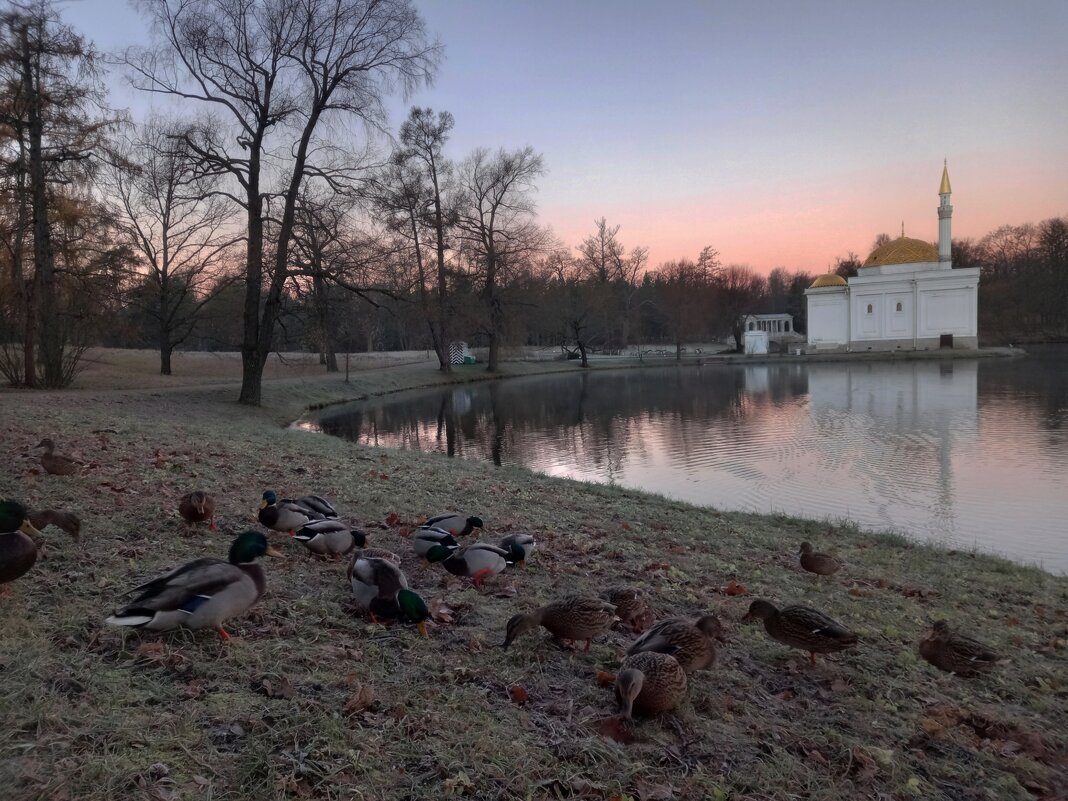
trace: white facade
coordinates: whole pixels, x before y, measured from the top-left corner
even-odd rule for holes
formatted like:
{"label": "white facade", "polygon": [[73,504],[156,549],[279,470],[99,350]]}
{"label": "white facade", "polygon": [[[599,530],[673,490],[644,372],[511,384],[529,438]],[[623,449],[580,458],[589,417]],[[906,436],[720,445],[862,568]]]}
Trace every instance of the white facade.
{"label": "white facade", "polygon": [[944,170],[940,193],[938,246],[903,236],[876,249],[856,275],[845,283],[833,276],[822,276],[806,292],[808,311],[808,345],[816,349],[879,350],[921,350],[949,347],[976,348],[978,343],[978,268],[953,269],[950,250],[951,216],[948,171]]}
{"label": "white facade", "polygon": [[767,354],[769,351],[769,335],[767,331],[749,330],[744,331],[744,354]]}
{"label": "white facade", "polygon": [[773,336],[791,333],[793,332],[793,315],[782,313],[780,314],[754,314],[746,315],[743,320],[745,331],[764,331]]}

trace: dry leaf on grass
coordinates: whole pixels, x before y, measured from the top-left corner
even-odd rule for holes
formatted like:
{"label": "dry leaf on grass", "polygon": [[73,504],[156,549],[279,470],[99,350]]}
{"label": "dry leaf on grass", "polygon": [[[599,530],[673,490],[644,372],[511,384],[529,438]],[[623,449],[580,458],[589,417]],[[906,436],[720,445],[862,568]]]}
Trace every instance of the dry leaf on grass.
{"label": "dry leaf on grass", "polygon": [[353,691],[350,694],[342,710],[346,716],[350,716],[366,710],[374,703],[375,697],[373,689],[370,685],[357,682],[357,686],[353,687]]}
{"label": "dry leaf on grass", "polygon": [[454,623],[456,611],[445,603],[444,599],[440,598],[432,598],[427,606],[432,620],[442,623]]}
{"label": "dry leaf on grass", "polygon": [[724,593],[730,596],[737,596],[749,594],[749,590],[742,584],[731,579],[723,589]]}
{"label": "dry leaf on grass", "polygon": [[675,790],[672,785],[664,784],[656,784],[644,781],[639,779],[636,784],[637,794],[639,801],[672,801],[675,797]]}
{"label": "dry leaf on grass", "polygon": [[597,684],[602,687],[606,687],[613,686],[617,677],[614,673],[603,671],[597,671],[596,676]]}
{"label": "dry leaf on grass", "polygon": [[396,512],[391,512],[386,516],[385,521],[386,525],[390,527],[395,527],[401,522],[401,518]]}
{"label": "dry leaf on grass", "polygon": [[274,680],[266,678],[261,680],[260,687],[269,698],[281,698],[288,699],[293,698],[296,694],[296,690],[287,676]]}
{"label": "dry leaf on grass", "polygon": [[528,691],[521,685],[514,685],[509,688],[509,694],[512,702],[518,705],[523,705],[528,701],[529,695]]}

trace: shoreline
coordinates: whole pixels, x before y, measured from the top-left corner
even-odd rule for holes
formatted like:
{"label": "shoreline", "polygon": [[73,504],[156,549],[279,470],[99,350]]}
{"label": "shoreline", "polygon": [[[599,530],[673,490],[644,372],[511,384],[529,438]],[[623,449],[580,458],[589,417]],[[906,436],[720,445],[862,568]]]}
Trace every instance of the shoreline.
{"label": "shoreline", "polygon": [[[24,498],[32,507],[76,509],[84,521],[81,546],[48,529],[46,554],[0,606],[0,662],[8,679],[0,705],[9,759],[0,769],[19,797],[50,797],[61,790],[86,801],[103,801],[158,784],[188,797],[356,797],[492,797],[518,801],[536,795],[638,798],[650,785],[670,786],[675,798],[783,798],[804,785],[814,800],[941,796],[947,786],[992,788],[1011,801],[1033,799],[1027,786],[1057,787],[1068,727],[1060,681],[1067,664],[1068,580],[992,556],[955,552],[836,524],[703,508],[632,490],[413,452],[371,448],[282,426],[307,406],[354,394],[384,393],[443,383],[421,366],[406,365],[326,379],[269,382],[261,410],[238,406],[221,387],[104,392],[0,394],[1,437],[9,457],[0,467],[0,494]],[[256,502],[264,489],[325,495],[378,546],[401,553],[410,583],[439,611],[426,641],[406,626],[378,627],[352,612],[344,564],[311,559],[293,539],[271,535],[287,558],[267,564],[268,593],[248,615],[232,620],[233,642],[221,646],[211,632],[136,635],[101,625],[125,589],[194,557],[224,555],[233,533],[255,524]],[[612,708],[612,690],[597,683],[597,671],[613,672],[632,635],[617,631],[596,640],[590,653],[560,651],[539,633],[499,649],[507,619],[568,592],[596,593],[619,583],[642,588],[661,617],[714,610],[729,630],[714,670],[694,675],[688,699],[675,714],[629,727],[626,744],[598,732]],[[540,544],[526,570],[501,574],[482,593],[442,571],[420,569],[405,535],[417,516],[457,508],[482,515],[489,526],[479,539],[494,542],[510,529],[532,531]],[[812,605],[858,631],[862,646],[815,666],[740,621],[753,598]],[[939,674],[916,656],[915,643],[937,618],[945,618],[1013,659],[990,678],[968,681]],[[218,499],[219,532],[184,530],[174,512],[178,496],[194,488],[208,488]],[[32,447],[47,431],[65,452],[95,466],[67,479],[40,474]],[[841,574],[821,581],[796,569],[796,545],[806,539],[846,562]],[[1021,747],[992,749],[976,723]],[[528,701],[516,703],[514,686],[523,686]]]}

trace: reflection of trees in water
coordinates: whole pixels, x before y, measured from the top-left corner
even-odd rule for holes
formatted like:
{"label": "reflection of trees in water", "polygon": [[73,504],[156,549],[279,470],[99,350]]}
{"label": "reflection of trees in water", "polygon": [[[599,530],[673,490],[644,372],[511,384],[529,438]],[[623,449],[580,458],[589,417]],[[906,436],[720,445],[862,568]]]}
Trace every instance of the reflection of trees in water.
{"label": "reflection of trees in water", "polygon": [[1011,414],[1011,410],[1018,405],[1021,411],[1031,412],[1041,427],[1053,431],[1063,431],[1068,428],[1068,346],[1064,345],[1026,346],[1028,356],[1021,358],[984,360],[979,368],[979,395],[984,398],[983,418],[988,410]]}
{"label": "reflection of trees in water", "polygon": [[578,465],[583,473],[595,473],[612,481],[622,472],[624,463],[646,463],[652,458],[646,449],[654,445],[679,459],[707,447],[710,431],[726,420],[741,440],[762,424],[758,410],[787,402],[808,390],[804,369],[796,366],[762,366],[759,381],[740,368],[708,366],[546,376],[406,393],[374,405],[364,404],[325,412],[320,421],[324,432],[366,444],[413,448],[484,459],[495,464],[520,463],[541,466]]}

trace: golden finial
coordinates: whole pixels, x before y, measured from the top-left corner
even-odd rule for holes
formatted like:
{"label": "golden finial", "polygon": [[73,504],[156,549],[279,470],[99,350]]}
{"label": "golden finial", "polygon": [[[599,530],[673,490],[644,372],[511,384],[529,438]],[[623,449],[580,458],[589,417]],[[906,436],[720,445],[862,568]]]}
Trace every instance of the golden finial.
{"label": "golden finial", "polygon": [[939,194],[951,194],[951,189],[948,173],[948,160],[944,158],[944,168],[939,191]]}

